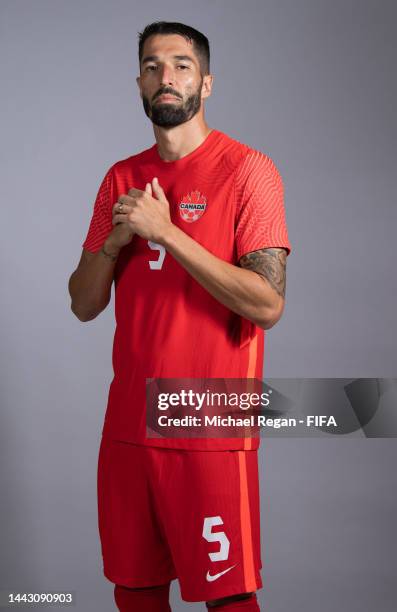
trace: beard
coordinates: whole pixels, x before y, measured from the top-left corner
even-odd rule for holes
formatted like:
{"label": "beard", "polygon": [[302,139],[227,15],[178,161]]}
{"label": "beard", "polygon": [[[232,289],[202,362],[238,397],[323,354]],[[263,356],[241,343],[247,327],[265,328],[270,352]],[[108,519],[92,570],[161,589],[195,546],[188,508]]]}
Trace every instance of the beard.
{"label": "beard", "polygon": [[203,79],[201,79],[200,85],[195,93],[191,95],[183,102],[170,102],[163,103],[155,101],[152,105],[146,96],[142,96],[143,105],[146,114],[152,123],[160,127],[169,128],[175,127],[190,120],[201,108],[201,90]]}

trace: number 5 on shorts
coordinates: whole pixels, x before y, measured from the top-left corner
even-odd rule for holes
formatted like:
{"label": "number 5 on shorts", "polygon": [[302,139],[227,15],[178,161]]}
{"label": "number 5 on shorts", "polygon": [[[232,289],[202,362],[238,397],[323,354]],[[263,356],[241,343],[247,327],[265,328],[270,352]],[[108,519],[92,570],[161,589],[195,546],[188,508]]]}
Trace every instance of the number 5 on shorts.
{"label": "number 5 on shorts", "polygon": [[229,555],[230,542],[226,535],[223,531],[212,532],[212,528],[215,526],[224,524],[220,516],[214,516],[212,517],[205,517],[204,519],[203,530],[202,534],[203,538],[210,542],[218,541],[220,544],[220,548],[218,552],[209,553],[210,561],[219,561],[226,560]]}

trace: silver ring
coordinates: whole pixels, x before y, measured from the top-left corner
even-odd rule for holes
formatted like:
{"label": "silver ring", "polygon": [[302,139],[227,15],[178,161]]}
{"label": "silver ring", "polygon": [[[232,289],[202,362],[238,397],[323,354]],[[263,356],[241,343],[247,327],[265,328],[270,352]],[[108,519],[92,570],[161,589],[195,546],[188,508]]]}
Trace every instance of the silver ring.
{"label": "silver ring", "polygon": [[121,202],[118,207],[118,212],[121,213],[122,213],[123,205]]}

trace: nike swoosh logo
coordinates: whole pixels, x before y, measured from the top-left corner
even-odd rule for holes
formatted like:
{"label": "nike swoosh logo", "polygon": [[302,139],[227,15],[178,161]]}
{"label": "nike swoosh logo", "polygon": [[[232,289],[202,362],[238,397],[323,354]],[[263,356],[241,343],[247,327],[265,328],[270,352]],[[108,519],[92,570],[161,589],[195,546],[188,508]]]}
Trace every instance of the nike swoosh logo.
{"label": "nike swoosh logo", "polygon": [[228,572],[236,566],[237,564],[234,565],[221,572],[214,575],[211,575],[208,570],[207,572],[206,579],[209,582],[215,581],[216,580],[226,573]]}

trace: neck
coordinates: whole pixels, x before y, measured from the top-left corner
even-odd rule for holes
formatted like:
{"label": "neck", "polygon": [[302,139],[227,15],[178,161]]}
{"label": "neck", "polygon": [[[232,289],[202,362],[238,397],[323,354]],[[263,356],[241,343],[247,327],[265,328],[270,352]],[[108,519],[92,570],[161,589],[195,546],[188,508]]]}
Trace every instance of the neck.
{"label": "neck", "polygon": [[165,161],[175,161],[189,154],[202,144],[212,129],[207,125],[205,121],[197,122],[191,120],[173,128],[168,129],[153,125],[159,155]]}

